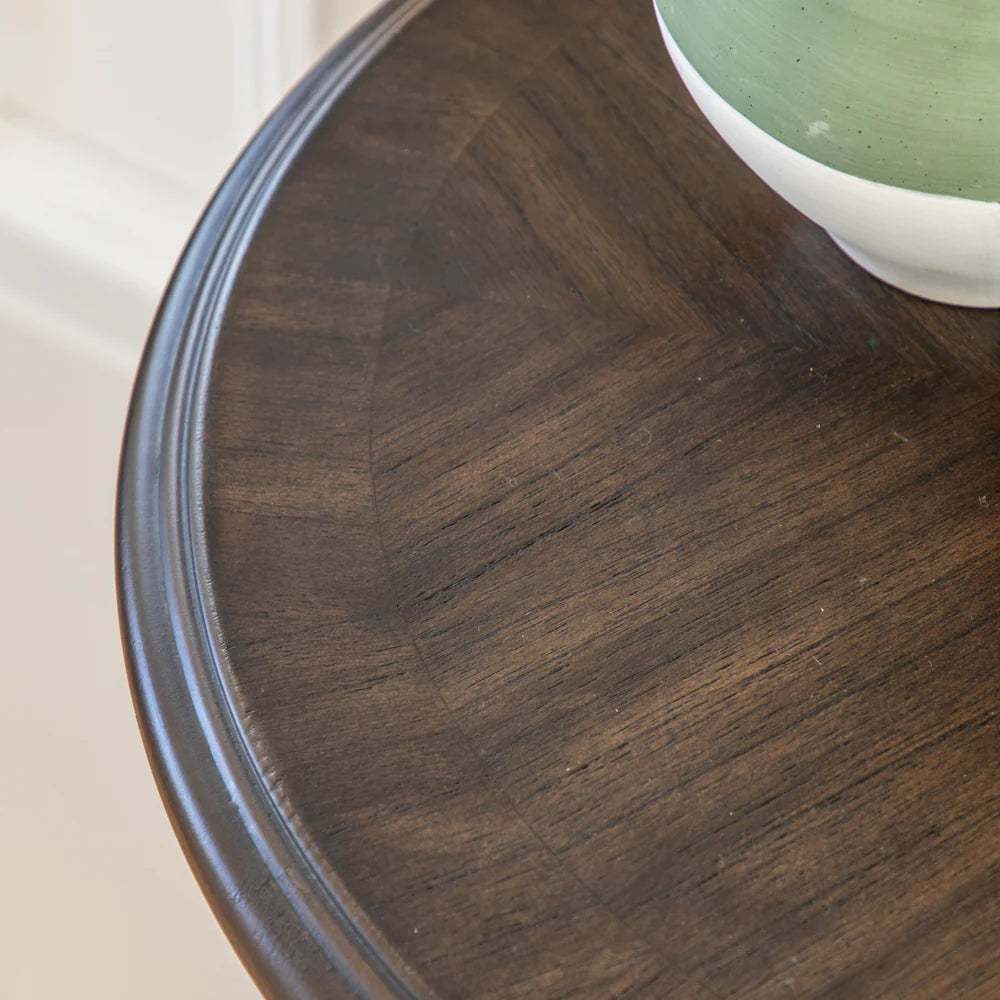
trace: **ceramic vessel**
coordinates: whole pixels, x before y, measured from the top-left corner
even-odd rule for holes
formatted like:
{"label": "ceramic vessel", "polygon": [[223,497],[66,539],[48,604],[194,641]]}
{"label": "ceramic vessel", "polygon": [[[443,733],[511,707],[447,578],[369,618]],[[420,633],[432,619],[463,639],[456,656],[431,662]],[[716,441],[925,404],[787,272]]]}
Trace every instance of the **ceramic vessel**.
{"label": "ceramic vessel", "polygon": [[888,283],[926,298],[962,305],[998,308],[1000,299],[1000,4],[987,0],[687,0],[656,0],[657,15],[667,48],[690,94],[725,141],[776,192],[828,231],[837,244],[861,266]]}

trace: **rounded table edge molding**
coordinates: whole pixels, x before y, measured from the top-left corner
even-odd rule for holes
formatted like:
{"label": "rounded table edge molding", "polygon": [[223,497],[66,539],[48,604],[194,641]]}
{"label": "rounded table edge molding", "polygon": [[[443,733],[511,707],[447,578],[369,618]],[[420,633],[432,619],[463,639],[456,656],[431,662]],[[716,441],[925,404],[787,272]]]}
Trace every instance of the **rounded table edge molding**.
{"label": "rounded table edge molding", "polygon": [[219,922],[264,995],[284,1000],[351,995],[380,1000],[426,995],[426,989],[326,871],[321,879],[285,819],[238,723],[236,703],[226,681],[225,656],[208,584],[200,495],[200,443],[207,383],[218,331],[243,256],[276,187],[321,120],[369,62],[433,0],[388,0],[325,56],[286,97],[248,145],[218,189],[191,236],[162,299],[139,368],[125,429],[118,483],[115,538],[119,615],[129,680],[142,737],[160,793],[183,850]]}

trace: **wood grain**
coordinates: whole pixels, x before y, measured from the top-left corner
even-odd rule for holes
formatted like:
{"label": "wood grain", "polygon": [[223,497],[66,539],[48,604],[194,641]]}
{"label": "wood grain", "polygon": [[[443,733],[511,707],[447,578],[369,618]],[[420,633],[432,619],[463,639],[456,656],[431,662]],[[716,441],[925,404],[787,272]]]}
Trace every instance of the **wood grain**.
{"label": "wood grain", "polygon": [[[747,172],[711,132],[676,81],[646,4],[519,0],[437,0],[324,117],[274,193],[239,266],[188,434],[201,443],[193,502],[204,515],[205,592],[225,645],[218,666],[255,774],[298,848],[300,871],[337,891],[336,920],[363,941],[357,995],[457,998],[994,998],[1000,990],[998,875],[1000,408],[998,315],[913,300],[871,279]],[[251,962],[269,949],[268,904],[259,911],[261,941],[233,932]],[[300,944],[293,924],[275,931],[290,956]],[[209,336],[192,321],[181,342]]]}

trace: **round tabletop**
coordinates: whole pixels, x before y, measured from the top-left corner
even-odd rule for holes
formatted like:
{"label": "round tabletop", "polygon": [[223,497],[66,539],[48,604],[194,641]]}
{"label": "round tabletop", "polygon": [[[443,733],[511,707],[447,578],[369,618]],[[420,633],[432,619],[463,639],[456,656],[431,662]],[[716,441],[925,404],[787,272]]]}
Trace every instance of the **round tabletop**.
{"label": "round tabletop", "polygon": [[1000,846],[998,704],[1000,700],[1000,323],[995,312],[958,310],[913,299],[873,280],[748,172],[705,124],[669,65],[650,3],[617,0],[408,0],[381,9],[298,86],[245,152],[201,221],[165,297],[140,372],[124,448],[118,530],[119,587],[127,654],[146,744],[172,820],[213,907],[266,996],[288,998],[648,998],[983,998],[1000,995]]}

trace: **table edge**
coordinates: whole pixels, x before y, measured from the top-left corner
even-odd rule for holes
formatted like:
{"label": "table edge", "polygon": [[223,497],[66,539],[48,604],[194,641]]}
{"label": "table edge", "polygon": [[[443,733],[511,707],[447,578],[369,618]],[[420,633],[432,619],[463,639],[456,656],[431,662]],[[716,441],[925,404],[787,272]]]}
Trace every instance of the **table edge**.
{"label": "table edge", "polygon": [[219,922],[262,993],[276,1000],[312,1000],[346,995],[378,1000],[429,996],[424,985],[329,872],[320,873],[284,817],[276,795],[248,745],[227,679],[226,658],[208,582],[200,501],[200,441],[211,361],[223,316],[237,273],[266,207],[296,155],[337,100],[378,53],[434,0],[388,0],[321,60],[286,97],[246,147],[214,195],[181,256],[160,305],[140,363],[122,444],[116,511],[116,574],[121,632],[135,711],[148,757],[164,804],[185,854]]}

